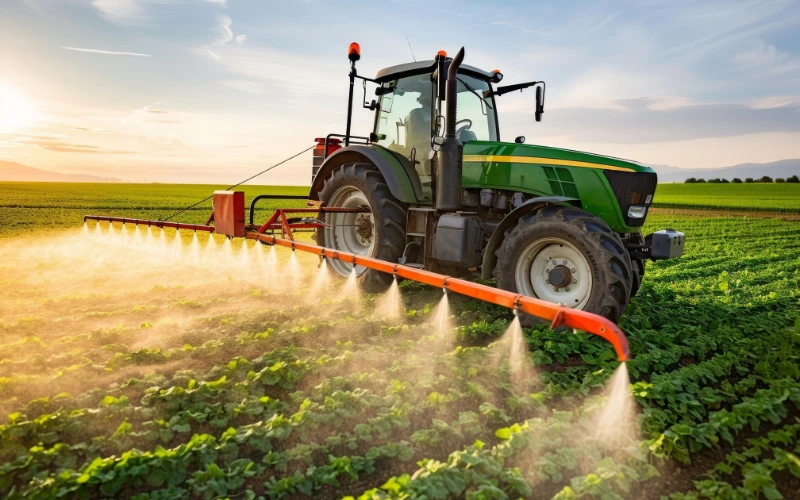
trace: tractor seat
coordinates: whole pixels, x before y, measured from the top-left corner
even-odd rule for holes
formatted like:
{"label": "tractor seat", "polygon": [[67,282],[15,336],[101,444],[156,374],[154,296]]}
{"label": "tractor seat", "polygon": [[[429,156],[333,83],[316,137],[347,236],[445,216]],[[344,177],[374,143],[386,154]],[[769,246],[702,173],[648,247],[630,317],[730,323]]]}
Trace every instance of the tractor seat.
{"label": "tractor seat", "polygon": [[465,143],[469,141],[477,141],[477,135],[471,130],[464,129],[459,132],[458,138],[460,142]]}

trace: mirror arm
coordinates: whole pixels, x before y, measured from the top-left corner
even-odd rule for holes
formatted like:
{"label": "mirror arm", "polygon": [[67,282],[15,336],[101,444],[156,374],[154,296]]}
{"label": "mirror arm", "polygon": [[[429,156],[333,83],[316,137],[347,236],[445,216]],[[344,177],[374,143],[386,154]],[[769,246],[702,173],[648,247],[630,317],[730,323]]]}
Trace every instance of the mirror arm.
{"label": "mirror arm", "polygon": [[540,84],[544,85],[544,81],[534,81],[530,82],[499,87],[492,91],[484,91],[484,96],[489,97],[493,95],[496,96],[501,96],[507,93],[531,87]]}

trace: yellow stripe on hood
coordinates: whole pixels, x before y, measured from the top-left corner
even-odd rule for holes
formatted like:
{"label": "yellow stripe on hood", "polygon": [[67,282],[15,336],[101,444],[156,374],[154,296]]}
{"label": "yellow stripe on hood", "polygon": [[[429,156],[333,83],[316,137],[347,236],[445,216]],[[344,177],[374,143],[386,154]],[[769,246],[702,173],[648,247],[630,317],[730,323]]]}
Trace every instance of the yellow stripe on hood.
{"label": "yellow stripe on hood", "polygon": [[540,164],[545,165],[568,166],[586,168],[615,170],[618,171],[631,172],[636,171],[631,168],[614,166],[602,164],[568,160],[564,160],[540,157],[518,156],[482,155],[466,155],[462,157],[464,162],[485,162],[508,163]]}

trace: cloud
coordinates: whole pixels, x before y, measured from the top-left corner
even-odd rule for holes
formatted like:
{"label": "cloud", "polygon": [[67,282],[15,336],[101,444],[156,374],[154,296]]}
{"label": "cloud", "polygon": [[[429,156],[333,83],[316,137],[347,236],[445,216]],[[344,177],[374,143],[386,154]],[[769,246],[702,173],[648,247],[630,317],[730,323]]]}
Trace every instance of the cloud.
{"label": "cloud", "polygon": [[732,59],[734,63],[738,66],[740,70],[762,77],[771,77],[789,72],[800,70],[800,58],[794,57],[788,53],[779,51],[776,46],[758,40],[746,49],[735,54]]}
{"label": "cloud", "polygon": [[286,104],[294,98],[302,97],[307,104],[307,95],[313,95],[321,101],[332,95],[340,97],[340,88],[330,83],[332,75],[341,73],[342,62],[323,56],[300,56],[299,54],[268,47],[228,47],[220,48],[222,64],[236,78],[215,82],[235,89],[255,93],[279,93],[283,96],[282,103]]}
{"label": "cloud", "polygon": [[[243,44],[247,39],[247,35],[243,34],[235,35],[231,27],[233,23],[232,19],[226,15],[219,15],[217,19],[218,21],[218,30],[220,34],[218,38],[211,43],[211,46],[221,48],[231,46],[233,41],[234,43],[239,45]],[[204,45],[202,49],[209,57],[216,61],[220,61],[223,58],[216,52],[211,50],[209,47]]]}
{"label": "cloud", "polygon": [[223,7],[227,7],[227,0],[206,0],[210,3]]}
{"label": "cloud", "polygon": [[215,60],[218,61],[221,59],[219,55],[212,51],[208,48],[207,47],[203,47],[203,48],[208,55]]}
{"label": "cloud", "polygon": [[98,10],[101,17],[111,22],[118,24],[132,24],[141,21],[144,17],[144,11],[141,3],[137,0],[92,0],[91,4]]}
{"label": "cloud", "polygon": [[66,46],[61,46],[62,49],[73,51],[91,53],[97,54],[112,55],[130,56],[139,57],[153,57],[150,55],[141,53],[129,52],[108,51],[104,50],[83,48],[70,47]]}
{"label": "cloud", "polygon": [[555,109],[547,118],[538,134],[568,137],[572,140],[597,143],[610,142],[619,144],[632,143],[648,143],[730,137],[773,132],[800,133],[800,118],[795,107],[757,107],[741,104],[701,104],[679,105],[676,101],[669,106],[658,106],[659,99],[643,98],[613,101],[616,107],[612,109],[603,109],[580,107]]}
{"label": "cloud", "polygon": [[773,96],[761,99],[755,102],[752,107],[755,109],[770,109],[786,107],[796,107],[800,111],[800,95],[795,95],[793,96]]}
{"label": "cloud", "polygon": [[237,43],[243,43],[247,37],[246,35],[239,35],[235,36],[232,28],[233,22],[230,16],[222,14],[218,15],[218,30],[221,36],[213,42],[212,45],[219,46],[224,46],[234,41]]}
{"label": "cloud", "polygon": [[150,108],[165,101],[161,100],[145,106],[139,109],[133,110],[132,114],[120,120],[120,124],[126,124],[130,122],[140,115],[149,112]]}
{"label": "cloud", "polygon": [[524,32],[541,34],[541,32],[534,31],[518,21],[498,21],[494,22],[475,24],[472,26],[499,26],[507,28],[512,28],[524,31]]}
{"label": "cloud", "polygon": [[76,130],[92,132],[97,133],[107,133],[109,132],[101,128],[92,128],[88,127],[76,126],[77,127],[72,127]]}
{"label": "cloud", "polygon": [[222,36],[213,43],[216,45],[224,45],[228,43],[234,39],[233,32],[231,28],[233,22],[229,15],[218,15],[218,28]]}
{"label": "cloud", "polygon": [[114,154],[114,155],[135,154],[133,151],[111,150],[92,145],[73,143],[65,141],[66,136],[62,134],[16,134],[14,135],[1,136],[0,139],[8,139],[4,142],[11,146],[24,146],[29,145],[36,146],[49,151],[69,153]]}
{"label": "cloud", "polygon": [[187,149],[183,142],[177,138],[171,137],[149,136],[137,136],[137,141],[141,144],[149,147],[153,150],[164,151],[170,151],[185,150]]}
{"label": "cloud", "polygon": [[265,87],[263,82],[244,80],[228,80],[224,81],[218,81],[213,83],[224,86],[237,91],[258,94],[266,93]]}
{"label": "cloud", "polygon": [[621,14],[623,13],[621,12],[617,12],[613,14],[612,14],[596,25],[592,27],[589,31],[589,33],[592,33],[603,27],[612,21]]}

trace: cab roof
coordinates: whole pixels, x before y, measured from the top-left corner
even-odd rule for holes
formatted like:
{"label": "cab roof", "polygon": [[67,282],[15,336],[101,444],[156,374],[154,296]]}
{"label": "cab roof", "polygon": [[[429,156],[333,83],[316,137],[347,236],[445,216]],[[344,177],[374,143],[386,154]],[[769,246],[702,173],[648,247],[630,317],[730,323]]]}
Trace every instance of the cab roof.
{"label": "cab roof", "polygon": [[[385,68],[379,71],[375,79],[378,83],[382,83],[417,74],[432,73],[436,68],[436,60],[427,60],[403,64]],[[494,74],[468,65],[462,64],[459,69],[459,73],[464,73],[478,78],[487,80],[493,78]],[[447,61],[453,60],[449,57]]]}

